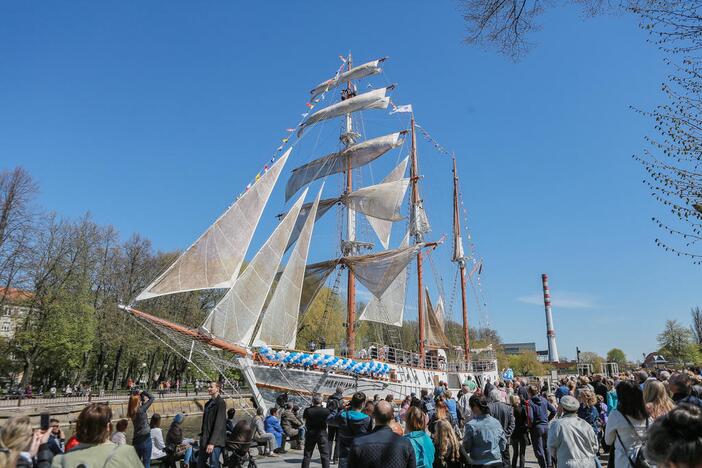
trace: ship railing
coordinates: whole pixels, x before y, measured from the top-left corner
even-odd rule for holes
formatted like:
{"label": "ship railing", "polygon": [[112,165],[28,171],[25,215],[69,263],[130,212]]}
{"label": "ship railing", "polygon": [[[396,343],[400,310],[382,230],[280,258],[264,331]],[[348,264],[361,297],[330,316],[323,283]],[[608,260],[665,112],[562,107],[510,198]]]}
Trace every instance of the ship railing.
{"label": "ship railing", "polygon": [[447,365],[444,359],[431,354],[425,356],[423,360],[420,357],[419,353],[376,343],[371,343],[368,348],[360,351],[357,357],[377,360],[383,362],[404,366],[420,367],[438,370],[447,370]]}

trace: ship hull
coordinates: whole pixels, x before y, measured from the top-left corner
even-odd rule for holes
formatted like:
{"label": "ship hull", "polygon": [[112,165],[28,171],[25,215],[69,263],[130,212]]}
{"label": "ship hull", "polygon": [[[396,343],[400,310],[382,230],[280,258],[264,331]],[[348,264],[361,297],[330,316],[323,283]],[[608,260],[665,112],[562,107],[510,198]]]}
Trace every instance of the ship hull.
{"label": "ship hull", "polygon": [[251,368],[255,377],[255,383],[267,405],[274,406],[278,396],[285,393],[291,401],[308,402],[313,394],[320,394],[325,397],[334,393],[338,387],[342,389],[344,396],[349,397],[357,391],[364,392],[369,399],[378,394],[382,399],[391,394],[398,401],[413,393],[419,396],[422,389],[433,389],[440,381],[447,382],[450,389],[457,391],[469,375],[481,388],[488,378],[491,382],[497,381],[497,369],[480,373],[454,372],[416,368],[407,366],[394,366],[397,378],[393,380],[372,378],[365,376],[360,376],[294,367],[286,368],[258,363],[253,363]]}

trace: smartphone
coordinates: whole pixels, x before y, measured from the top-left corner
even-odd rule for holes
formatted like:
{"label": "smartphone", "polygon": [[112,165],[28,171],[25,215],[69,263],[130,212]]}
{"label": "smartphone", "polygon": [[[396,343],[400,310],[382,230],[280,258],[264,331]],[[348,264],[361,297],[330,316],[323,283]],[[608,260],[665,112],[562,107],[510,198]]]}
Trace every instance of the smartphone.
{"label": "smartphone", "polygon": [[40,416],[40,427],[42,431],[45,431],[49,429],[50,423],[50,414],[48,413],[41,413]]}

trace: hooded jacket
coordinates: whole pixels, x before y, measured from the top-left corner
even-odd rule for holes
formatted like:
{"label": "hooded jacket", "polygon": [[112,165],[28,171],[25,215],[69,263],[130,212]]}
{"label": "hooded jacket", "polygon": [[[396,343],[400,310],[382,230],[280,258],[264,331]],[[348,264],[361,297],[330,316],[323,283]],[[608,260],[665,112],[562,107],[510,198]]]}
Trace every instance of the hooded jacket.
{"label": "hooded jacket", "polygon": [[354,438],[370,433],[372,425],[372,422],[369,416],[357,410],[342,410],[336,417],[336,421],[338,429],[338,436],[340,451],[340,458],[347,458],[350,453],[350,449]]}
{"label": "hooded jacket", "polygon": [[556,408],[544,398],[538,395],[531,398],[527,403],[527,417],[531,427],[540,426],[548,426],[548,422],[556,415]]}
{"label": "hooded jacket", "polygon": [[417,468],[431,468],[433,465],[435,454],[435,449],[432,440],[425,431],[414,431],[403,436],[410,441],[414,451],[415,459]]}

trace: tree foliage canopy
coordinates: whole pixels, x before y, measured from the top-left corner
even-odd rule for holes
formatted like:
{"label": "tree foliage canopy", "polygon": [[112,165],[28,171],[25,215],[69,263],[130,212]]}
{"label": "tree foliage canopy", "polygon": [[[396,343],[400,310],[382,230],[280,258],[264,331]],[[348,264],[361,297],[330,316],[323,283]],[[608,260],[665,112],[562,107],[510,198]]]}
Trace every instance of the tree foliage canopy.
{"label": "tree foliage canopy", "polygon": [[619,364],[624,364],[627,362],[625,353],[621,349],[617,348],[612,348],[607,354],[606,358],[608,362],[615,362]]}
{"label": "tree foliage canopy", "polygon": [[676,320],[666,320],[664,329],[658,336],[659,351],[669,362],[680,363],[696,363],[700,361],[700,353],[698,348],[692,340],[692,334],[690,330]]}

